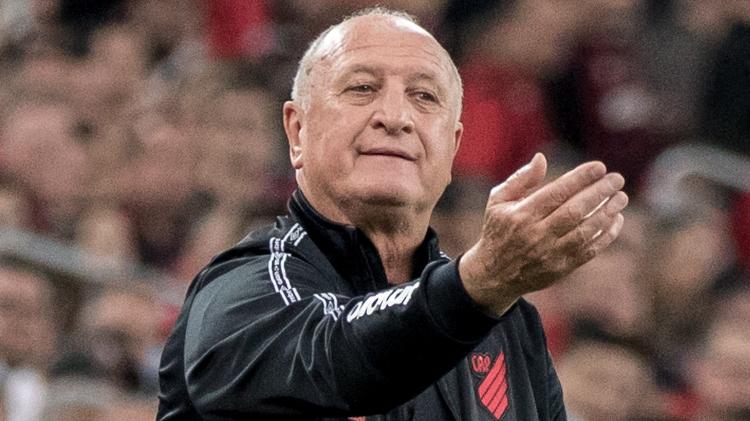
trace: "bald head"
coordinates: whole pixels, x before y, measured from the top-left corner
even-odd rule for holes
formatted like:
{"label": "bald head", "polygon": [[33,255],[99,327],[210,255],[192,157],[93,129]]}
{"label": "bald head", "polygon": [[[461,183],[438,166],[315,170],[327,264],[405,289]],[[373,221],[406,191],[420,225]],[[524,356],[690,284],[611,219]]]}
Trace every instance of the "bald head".
{"label": "bald head", "polygon": [[409,36],[416,36],[428,39],[437,52],[436,60],[440,61],[441,66],[445,71],[452,83],[450,95],[456,114],[456,119],[460,117],[463,92],[461,78],[455,65],[447,52],[430,33],[418,24],[413,17],[405,13],[382,8],[373,8],[364,10],[346,18],[341,22],[330,27],[319,35],[310,45],[300,61],[294,80],[291,96],[293,101],[305,108],[309,105],[311,92],[316,86],[315,79],[327,59],[334,57],[348,44],[355,44],[362,39],[377,33],[389,31],[404,33],[404,44],[409,43]]}

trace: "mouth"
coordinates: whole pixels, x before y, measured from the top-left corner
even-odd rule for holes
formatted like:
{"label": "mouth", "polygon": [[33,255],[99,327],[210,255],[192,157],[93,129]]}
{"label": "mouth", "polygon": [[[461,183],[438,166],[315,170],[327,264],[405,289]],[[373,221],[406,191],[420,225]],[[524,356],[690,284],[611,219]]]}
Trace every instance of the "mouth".
{"label": "mouth", "polygon": [[378,156],[398,158],[413,162],[417,160],[415,156],[405,151],[395,149],[391,148],[370,148],[360,152],[361,155],[370,156]]}

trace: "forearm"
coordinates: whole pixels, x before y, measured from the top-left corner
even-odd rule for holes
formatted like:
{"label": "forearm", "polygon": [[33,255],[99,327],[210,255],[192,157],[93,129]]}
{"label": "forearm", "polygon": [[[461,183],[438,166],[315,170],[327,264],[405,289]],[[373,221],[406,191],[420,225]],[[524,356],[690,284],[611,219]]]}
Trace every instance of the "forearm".
{"label": "forearm", "polygon": [[287,307],[275,307],[266,301],[275,297],[262,296],[231,306],[246,322],[228,321],[226,315],[221,316],[226,326],[240,326],[230,332],[208,335],[206,331],[214,325],[214,315],[200,311],[207,306],[198,298],[188,326],[186,349],[186,372],[190,394],[202,414],[304,414],[317,415],[364,414],[384,411],[413,397],[448,371],[483,338],[497,321],[481,312],[462,289],[455,264],[443,263],[428,267],[421,279],[379,292],[352,298],[336,296],[337,303],[346,303],[343,310],[335,312],[311,291],[301,292],[302,300]]}

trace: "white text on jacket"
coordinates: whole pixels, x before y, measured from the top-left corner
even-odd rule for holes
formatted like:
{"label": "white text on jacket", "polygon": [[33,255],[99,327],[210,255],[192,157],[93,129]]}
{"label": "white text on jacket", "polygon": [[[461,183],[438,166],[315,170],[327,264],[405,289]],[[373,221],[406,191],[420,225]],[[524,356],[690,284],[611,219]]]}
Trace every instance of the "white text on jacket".
{"label": "white text on jacket", "polygon": [[402,287],[383,291],[371,296],[366,299],[355,304],[349,312],[347,316],[347,321],[351,322],[360,318],[366,315],[371,315],[376,311],[380,311],[395,305],[406,305],[410,300],[413,293],[419,286],[420,282],[416,282],[413,284]]}

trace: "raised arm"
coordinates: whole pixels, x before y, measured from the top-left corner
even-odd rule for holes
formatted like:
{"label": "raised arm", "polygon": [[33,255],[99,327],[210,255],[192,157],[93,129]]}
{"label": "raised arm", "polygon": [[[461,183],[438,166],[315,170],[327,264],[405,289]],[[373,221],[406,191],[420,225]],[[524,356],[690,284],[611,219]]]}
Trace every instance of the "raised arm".
{"label": "raised arm", "polygon": [[419,279],[372,294],[351,297],[324,289],[322,275],[311,265],[294,255],[285,260],[284,274],[298,295],[285,300],[272,286],[266,258],[254,258],[212,280],[196,296],[189,316],[185,338],[185,370],[189,395],[197,410],[206,418],[224,417],[316,415],[324,416],[369,414],[387,410],[413,397],[448,371],[475,346],[496,323],[496,319],[487,316],[471,301],[461,285],[455,263],[444,260],[430,264]]}
{"label": "raised arm", "polygon": [[501,314],[523,294],[542,289],[556,282],[565,275],[594,257],[618,236],[624,221],[621,212],[628,203],[628,196],[621,190],[624,185],[624,178],[616,173],[608,173],[602,162],[589,162],[581,165],[542,187],[546,171],[546,159],[538,153],[529,164],[519,170],[506,181],[493,189],[488,200],[481,238],[461,259],[459,269],[465,287],[471,297],[491,314]]}

